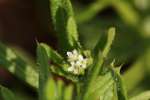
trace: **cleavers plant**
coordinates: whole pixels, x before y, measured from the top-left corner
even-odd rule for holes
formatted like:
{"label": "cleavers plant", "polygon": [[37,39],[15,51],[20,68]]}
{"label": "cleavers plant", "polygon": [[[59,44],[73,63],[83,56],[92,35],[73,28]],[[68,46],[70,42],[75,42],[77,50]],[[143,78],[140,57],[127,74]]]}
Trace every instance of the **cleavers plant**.
{"label": "cleavers plant", "polygon": [[[79,41],[76,20],[75,22],[74,14],[70,0],[50,0],[50,9],[53,25],[57,33],[59,44],[60,49],[56,51],[52,49],[48,44],[42,43],[37,42],[37,64],[32,63],[29,61],[21,57],[13,50],[5,46],[4,44],[0,43],[0,67],[3,67],[23,81],[30,85],[38,91],[39,100],[148,100],[150,96],[150,92],[143,93],[140,95],[129,99],[120,73],[121,66],[115,66],[115,60],[106,64],[105,63],[107,59],[110,50],[116,33],[113,27],[108,30],[107,37],[102,39],[100,38],[97,44],[93,50],[87,50],[83,47]],[[18,100],[16,96],[8,89],[1,85],[0,88],[0,93],[4,100]],[[62,78],[57,80],[53,77],[57,75]],[[66,83],[65,80],[69,80],[69,83]],[[104,40],[105,42],[101,41]]]}

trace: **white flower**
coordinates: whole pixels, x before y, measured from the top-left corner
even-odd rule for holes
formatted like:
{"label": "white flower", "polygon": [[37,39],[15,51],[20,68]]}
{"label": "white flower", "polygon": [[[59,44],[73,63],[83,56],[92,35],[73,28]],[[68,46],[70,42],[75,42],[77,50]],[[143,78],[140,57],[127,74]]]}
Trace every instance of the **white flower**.
{"label": "white flower", "polygon": [[82,55],[79,55],[78,58],[80,61],[83,61],[84,59]]}
{"label": "white flower", "polygon": [[86,69],[87,67],[87,58],[85,58],[80,54],[76,51],[78,50],[74,50],[71,52],[67,52],[67,59],[71,66],[68,68],[68,71],[73,73],[74,74],[79,75],[81,72],[82,71]]}
{"label": "white flower", "polygon": [[67,52],[68,60],[70,62],[76,60],[78,58],[78,54],[77,50],[73,50],[72,52]]}
{"label": "white flower", "polygon": [[74,67],[69,67],[68,70],[70,72],[72,72],[74,69]]}

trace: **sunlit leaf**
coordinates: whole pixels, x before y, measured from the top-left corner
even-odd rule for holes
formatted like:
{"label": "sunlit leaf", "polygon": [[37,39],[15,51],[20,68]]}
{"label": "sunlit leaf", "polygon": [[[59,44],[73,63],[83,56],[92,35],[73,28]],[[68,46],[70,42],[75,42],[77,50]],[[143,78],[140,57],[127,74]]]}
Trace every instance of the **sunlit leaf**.
{"label": "sunlit leaf", "polygon": [[45,86],[49,77],[49,64],[48,63],[49,59],[48,61],[48,56],[46,51],[44,47],[40,44],[38,44],[37,51],[37,57],[38,57],[37,61],[39,68],[39,100],[45,100],[44,91]]}
{"label": "sunlit leaf", "polygon": [[65,87],[64,100],[72,100],[73,92],[73,85],[68,85]]}
{"label": "sunlit leaf", "polygon": [[96,80],[91,83],[89,90],[88,95],[84,100],[92,100],[90,99],[97,100],[117,100],[116,83],[114,80],[113,76],[111,72],[109,72],[104,75],[99,76]]}
{"label": "sunlit leaf", "polygon": [[20,79],[26,82],[30,85],[37,88],[38,86],[38,75],[37,71],[32,67],[36,67],[35,66],[31,66],[28,62],[23,59],[16,53],[11,49],[7,47],[1,43],[0,44],[0,63],[1,67],[2,67],[6,69],[10,72],[16,76]]}
{"label": "sunlit leaf", "polygon": [[48,79],[47,83],[46,83],[44,91],[46,99],[44,100],[58,100],[57,97],[58,99],[57,90],[57,89],[55,81],[51,78],[49,79]]}

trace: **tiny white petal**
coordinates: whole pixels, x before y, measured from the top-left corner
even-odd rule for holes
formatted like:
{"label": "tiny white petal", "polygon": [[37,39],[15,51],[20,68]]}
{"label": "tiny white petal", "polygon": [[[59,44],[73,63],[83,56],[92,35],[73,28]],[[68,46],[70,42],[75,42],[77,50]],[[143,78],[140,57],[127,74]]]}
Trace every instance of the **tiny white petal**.
{"label": "tiny white petal", "polygon": [[79,74],[79,73],[78,69],[74,69],[74,74]]}
{"label": "tiny white petal", "polygon": [[72,73],[77,75],[80,74],[80,70],[83,70],[87,68],[87,59],[85,58],[80,54],[79,53],[75,48],[73,51],[69,52],[67,52],[67,57],[68,55],[67,59],[70,64],[70,67],[68,69],[69,72],[73,72]]}
{"label": "tiny white petal", "polygon": [[85,69],[86,68],[86,64],[83,64],[82,67],[83,68]]}
{"label": "tiny white petal", "polygon": [[69,67],[68,70],[70,72],[72,72],[74,69],[74,67]]}
{"label": "tiny white petal", "polygon": [[82,61],[83,60],[84,60],[83,56],[81,55],[77,56],[80,58],[78,59]]}
{"label": "tiny white petal", "polygon": [[71,66],[74,66],[75,64],[75,62],[70,62]]}
{"label": "tiny white petal", "polygon": [[82,65],[81,61],[77,61],[76,64],[78,66]]}
{"label": "tiny white petal", "polygon": [[67,56],[72,56],[72,52],[67,52]]}

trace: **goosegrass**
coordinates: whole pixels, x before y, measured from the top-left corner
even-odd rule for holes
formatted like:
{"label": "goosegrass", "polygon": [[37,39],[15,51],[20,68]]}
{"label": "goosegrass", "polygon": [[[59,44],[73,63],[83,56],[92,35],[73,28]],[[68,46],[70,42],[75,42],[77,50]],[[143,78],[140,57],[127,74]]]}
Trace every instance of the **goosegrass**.
{"label": "goosegrass", "polygon": [[[13,49],[7,46],[0,42],[0,67],[4,68],[14,75],[19,79],[35,89],[38,93],[38,100],[150,100],[150,92],[147,91],[135,96],[128,95],[128,90],[132,88],[135,83],[128,77],[137,69],[133,67],[134,70],[130,70],[123,76],[119,73],[123,65],[117,67],[115,58],[111,61],[106,61],[109,57],[110,52],[116,38],[116,28],[113,26],[108,29],[108,32],[105,32],[106,36],[100,38],[94,48],[95,49],[87,49],[80,43],[78,27],[77,23],[82,23],[86,22],[91,19],[101,10],[105,8],[110,5],[113,5],[121,15],[123,20],[131,26],[137,29],[136,24],[138,23],[139,19],[137,14],[127,2],[119,0],[98,0],[94,3],[89,6],[86,11],[84,11],[75,18],[74,11],[71,4],[70,0],[49,0],[50,4],[49,6],[54,30],[56,31],[59,42],[60,49],[54,50],[51,46],[44,43],[37,42],[37,59],[36,63],[27,61],[21,56]],[[0,91],[1,97],[5,100],[21,100],[13,91],[1,85],[0,86]],[[55,75],[62,78],[56,79]],[[129,78],[131,85],[127,82]],[[130,14],[130,17],[126,15]],[[138,83],[138,77],[136,81]]]}

